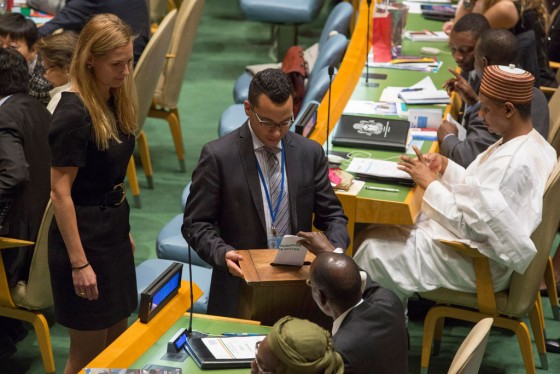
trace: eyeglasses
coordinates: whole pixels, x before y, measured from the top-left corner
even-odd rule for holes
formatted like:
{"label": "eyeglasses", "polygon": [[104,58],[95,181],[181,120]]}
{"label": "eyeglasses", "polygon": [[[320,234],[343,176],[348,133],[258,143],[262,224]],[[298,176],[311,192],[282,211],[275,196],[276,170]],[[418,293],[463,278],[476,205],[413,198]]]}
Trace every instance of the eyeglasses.
{"label": "eyeglasses", "polygon": [[268,120],[263,121],[258,114],[254,109],[253,105],[250,102],[250,106],[257,119],[261,125],[270,129],[274,128],[283,129],[289,127],[293,124],[294,120],[293,114],[292,113],[291,119],[280,123],[278,123]]}
{"label": "eyeglasses", "polygon": [[259,374],[272,374],[276,372],[274,371],[266,371],[261,368],[257,355],[259,346],[262,341],[259,341],[255,343],[255,361],[258,371]]}

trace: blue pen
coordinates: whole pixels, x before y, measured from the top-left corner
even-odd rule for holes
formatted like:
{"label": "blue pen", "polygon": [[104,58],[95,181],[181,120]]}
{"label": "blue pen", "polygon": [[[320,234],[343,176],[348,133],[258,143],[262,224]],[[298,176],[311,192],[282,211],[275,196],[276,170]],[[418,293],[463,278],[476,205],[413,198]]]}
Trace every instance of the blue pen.
{"label": "blue pen", "polygon": [[421,91],[424,89],[422,88],[406,88],[404,89],[403,89],[399,92],[412,92]]}
{"label": "blue pen", "polygon": [[254,333],[232,333],[228,332],[226,333],[222,333],[222,336],[232,337],[241,336],[259,336],[264,334]]}

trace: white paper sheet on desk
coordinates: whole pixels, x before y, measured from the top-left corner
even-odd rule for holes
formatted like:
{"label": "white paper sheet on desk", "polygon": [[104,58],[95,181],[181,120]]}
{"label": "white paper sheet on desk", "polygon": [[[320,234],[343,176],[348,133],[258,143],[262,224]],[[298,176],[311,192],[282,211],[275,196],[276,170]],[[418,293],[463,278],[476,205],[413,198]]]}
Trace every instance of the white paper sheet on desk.
{"label": "white paper sheet on desk", "polygon": [[382,93],[379,101],[384,102],[403,102],[398,96],[400,92],[404,89],[420,88],[424,91],[432,91],[430,90],[436,91],[437,89],[433,81],[430,76],[427,76],[415,84],[411,86],[407,87],[400,87],[390,86],[385,88]]}
{"label": "white paper sheet on desk", "polygon": [[276,255],[273,261],[274,264],[279,265],[285,265],[302,266],[304,262],[305,257],[307,253],[307,249],[302,245],[298,243],[302,238],[298,236],[292,235],[285,235],[283,238]]}
{"label": "white paper sheet on desk", "polygon": [[353,158],[346,171],[361,174],[376,176],[380,177],[397,178],[412,179],[408,173],[397,169],[397,162],[364,158]]}
{"label": "white paper sheet on desk", "polygon": [[457,128],[458,132],[457,136],[460,141],[464,141],[467,135],[466,128],[464,127],[453,118],[450,113],[448,113],[446,119]]}
{"label": "white paper sheet on desk", "polygon": [[[384,115],[401,115],[403,111],[402,107],[404,104],[393,102],[375,102],[367,100],[349,100],[345,108],[344,109],[343,113],[361,114]],[[406,106],[403,110],[406,111]]]}
{"label": "white paper sheet on desk", "polygon": [[257,342],[264,340],[266,336],[251,336],[231,337],[223,338],[215,337],[201,338],[204,344],[216,359],[250,359],[255,357],[255,346]]}

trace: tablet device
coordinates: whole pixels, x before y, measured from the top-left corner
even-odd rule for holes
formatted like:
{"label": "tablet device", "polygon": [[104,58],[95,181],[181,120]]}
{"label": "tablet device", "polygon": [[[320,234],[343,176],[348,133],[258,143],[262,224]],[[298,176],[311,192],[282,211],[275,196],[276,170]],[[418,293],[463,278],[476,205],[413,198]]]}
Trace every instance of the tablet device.
{"label": "tablet device", "polygon": [[306,107],[302,115],[301,114],[294,125],[294,131],[299,134],[307,138],[311,135],[316,125],[317,121],[317,116],[318,102],[310,102]]}

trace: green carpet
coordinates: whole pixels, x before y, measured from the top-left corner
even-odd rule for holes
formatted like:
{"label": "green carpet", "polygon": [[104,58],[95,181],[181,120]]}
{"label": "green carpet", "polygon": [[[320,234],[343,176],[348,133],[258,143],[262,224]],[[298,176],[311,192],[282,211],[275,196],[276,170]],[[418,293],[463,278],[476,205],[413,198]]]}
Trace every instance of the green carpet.
{"label": "green carpet", "polygon": [[[181,192],[189,180],[203,144],[217,137],[217,126],[221,112],[233,103],[232,94],[233,83],[247,64],[272,62],[269,57],[270,43],[270,27],[263,24],[245,21],[237,0],[206,0],[206,5],[191,58],[187,70],[179,106],[186,155],[187,173],[180,173],[168,125],[162,120],[148,119],[145,125],[154,171],[154,189],[148,189],[142,169],[138,169],[141,191],[142,209],[131,208],[131,219],[132,234],[136,242],[136,264],[155,256],[155,240],[160,230],[167,221],[181,212]],[[516,337],[493,329],[480,373],[525,373]],[[18,352],[8,359],[0,361],[0,374],[37,373],[44,372],[34,331],[30,331],[28,337],[18,344]],[[470,329],[468,325],[455,324],[445,329],[440,356],[431,358],[430,373],[445,373],[457,349]],[[69,339],[65,328],[53,323],[52,310],[45,313],[51,324],[51,337],[57,372],[63,372],[68,352]],[[421,319],[411,318],[409,326],[411,341],[409,360],[410,373],[419,373],[423,323]],[[329,0],[320,17],[314,23],[300,27],[300,45],[307,46],[317,40],[331,5]],[[550,337],[560,337],[559,323],[552,320],[548,299],[544,298],[547,333]],[[548,354],[549,373],[560,372],[560,355]],[[536,358],[538,368],[541,364]]]}

